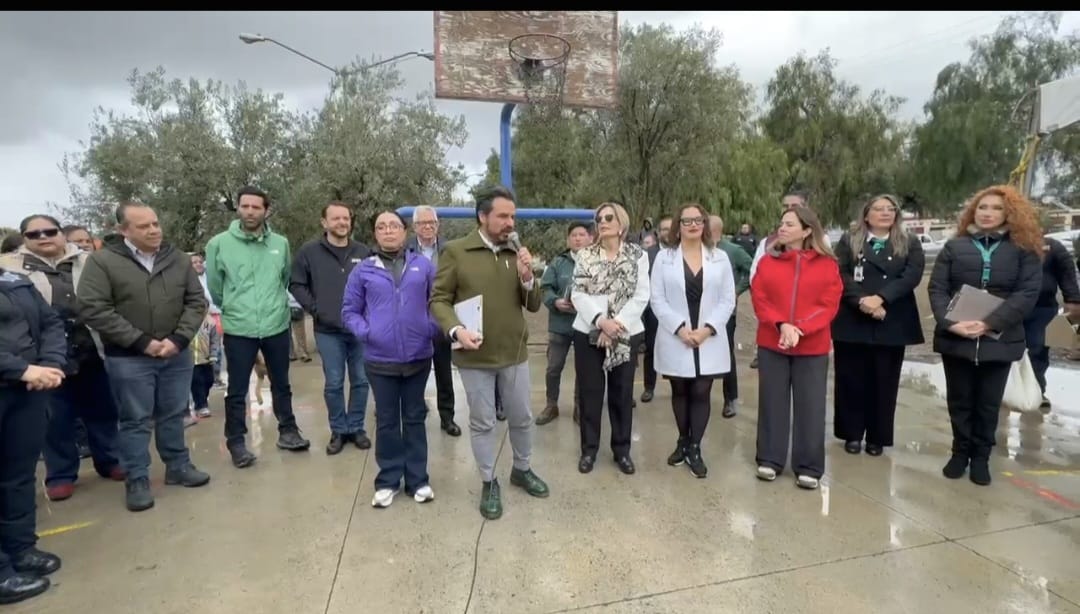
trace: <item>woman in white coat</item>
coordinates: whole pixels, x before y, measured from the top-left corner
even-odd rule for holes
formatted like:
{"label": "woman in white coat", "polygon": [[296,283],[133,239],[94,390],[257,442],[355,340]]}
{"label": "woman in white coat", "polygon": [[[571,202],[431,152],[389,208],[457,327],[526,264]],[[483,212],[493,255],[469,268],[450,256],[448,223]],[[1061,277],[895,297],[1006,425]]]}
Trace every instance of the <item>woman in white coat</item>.
{"label": "woman in white coat", "polygon": [[656,256],[652,273],[650,306],[659,323],[655,344],[654,361],[656,372],[670,381],[672,390],[672,407],[679,433],[678,446],[668,459],[668,465],[677,466],[686,463],[695,477],[704,478],[708,472],[699,448],[711,414],[711,389],[714,380],[731,370],[726,324],[736,305],[734,277],[730,261],[724,250],[715,247],[709,229],[708,214],[700,204],[692,203],[683,206],[676,214],[667,245]]}

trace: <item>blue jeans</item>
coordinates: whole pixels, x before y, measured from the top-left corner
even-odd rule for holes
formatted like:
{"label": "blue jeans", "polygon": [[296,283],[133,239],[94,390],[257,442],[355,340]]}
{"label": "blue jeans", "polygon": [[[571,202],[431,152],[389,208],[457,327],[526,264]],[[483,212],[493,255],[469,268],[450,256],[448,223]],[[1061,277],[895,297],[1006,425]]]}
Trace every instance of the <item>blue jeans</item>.
{"label": "blue jeans", "polygon": [[1036,306],[1023,322],[1029,358],[1041,389],[1045,394],[1046,388],[1045,374],[1049,366],[1049,349],[1046,345],[1046,329],[1056,316],[1058,311],[1058,306],[1048,307]]}
{"label": "blue jeans", "polygon": [[[363,344],[350,333],[335,334],[316,332],[315,338],[324,373],[324,400],[327,407],[331,432],[344,435],[365,433],[365,415],[369,392],[369,382],[364,367]],[[346,369],[348,372],[350,387],[348,410],[345,403],[344,384]]]}
{"label": "blue jeans", "polygon": [[152,429],[159,456],[168,469],[179,469],[190,463],[190,455],[185,443],[183,418],[187,414],[191,380],[194,366],[191,352],[189,347],[172,358],[162,359],[145,356],[106,356],[106,365],[119,408],[118,452],[129,481],[148,477],[150,461],[149,444]]}
{"label": "blue jeans", "polygon": [[44,451],[46,470],[45,486],[49,487],[74,483],[78,477],[80,458],[76,441],[76,419],[81,417],[85,426],[94,466],[98,474],[106,477],[117,464],[118,410],[103,362],[98,358],[91,358],[81,365],[78,373],[65,380],[62,386],[49,394],[49,416]]}
{"label": "blue jeans", "polygon": [[406,493],[412,495],[418,489],[430,483],[427,468],[427,443],[425,419],[428,411],[424,399],[424,393],[430,370],[426,368],[410,376],[369,375],[375,399],[377,426],[375,448],[375,455],[379,470],[375,483],[375,489],[399,489],[403,478]]}

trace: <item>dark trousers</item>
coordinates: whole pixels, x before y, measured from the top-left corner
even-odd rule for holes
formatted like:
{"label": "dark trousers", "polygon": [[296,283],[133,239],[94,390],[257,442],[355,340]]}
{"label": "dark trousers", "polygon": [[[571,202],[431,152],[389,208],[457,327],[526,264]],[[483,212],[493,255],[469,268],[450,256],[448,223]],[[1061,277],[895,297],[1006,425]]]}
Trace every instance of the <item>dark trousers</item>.
{"label": "dark trousers", "polygon": [[368,371],[368,379],[374,396],[377,426],[376,431],[375,454],[379,470],[375,483],[375,489],[399,489],[403,478],[406,493],[413,494],[419,488],[428,484],[427,458],[428,454],[425,422],[427,409],[424,399],[424,393],[429,372],[425,369],[408,376],[382,375]]}
{"label": "dark trousers", "polygon": [[735,339],[736,317],[733,313],[726,325],[726,329],[729,345],[730,363],[731,367],[729,372],[723,375],[722,379],[723,387],[723,397],[725,402],[730,402],[738,399],[738,381],[736,368],[735,351]]}
{"label": "dark trousers", "polygon": [[168,469],[179,469],[190,463],[190,455],[185,443],[183,418],[187,415],[191,380],[194,367],[190,347],[173,357],[165,359],[144,356],[110,356],[106,358],[106,365],[119,408],[118,452],[129,481],[140,478],[147,478],[151,461],[149,449],[152,431],[159,456]]}
{"label": "dark trousers", "polygon": [[1041,389],[1044,394],[1046,390],[1046,380],[1045,375],[1049,365],[1049,349],[1046,345],[1046,329],[1056,316],[1058,311],[1058,306],[1049,307],[1037,306],[1033,310],[1023,322],[1029,359]]}
{"label": "dark trousers", "polygon": [[[557,405],[560,396],[560,392],[562,375],[569,352],[573,344],[573,335],[565,335],[557,333],[549,333],[547,352],[546,383],[546,400],[548,405],[553,406]],[[574,391],[574,407],[579,407],[579,390],[578,381],[575,376]]]}
{"label": "dark trousers", "polygon": [[243,337],[226,334],[223,339],[228,373],[228,387],[225,399],[226,416],[225,423],[225,437],[229,446],[242,443],[247,432],[246,422],[247,400],[252,372],[258,351],[262,352],[266,365],[271,387],[273,410],[278,422],[278,433],[297,428],[292,405],[292,394],[289,379],[289,363],[290,331],[287,329],[276,335],[261,339]]}
{"label": "dark trousers", "polygon": [[643,359],[643,382],[645,390],[654,391],[656,386],[657,374],[654,368],[654,349],[656,337],[658,329],[658,320],[648,307],[643,314],[643,322],[645,329],[645,349]]}
{"label": "dark trousers", "polygon": [[451,342],[443,337],[434,340],[434,354],[432,360],[437,393],[437,408],[441,422],[445,423],[453,421],[455,413],[455,393],[453,385],[452,368],[452,355]]}
{"label": "dark trousers", "polygon": [[209,394],[213,386],[215,380],[214,369],[214,365],[210,363],[194,365],[191,383],[191,393],[194,409],[198,410],[208,408],[209,398]]}
{"label": "dark trousers", "polygon": [[1002,362],[982,362],[977,365],[972,361],[943,354],[942,359],[946,381],[946,397],[953,435],[952,453],[978,459],[988,459],[995,440],[1001,404],[1012,363]]}
{"label": "dark trousers", "polygon": [[35,468],[43,446],[47,425],[46,414],[50,393],[42,391],[27,391],[23,383],[19,382],[0,387],[0,580],[13,574],[9,559],[36,544]]}
{"label": "dark trousers", "polygon": [[604,397],[606,389],[611,430],[610,446],[616,458],[629,455],[631,444],[634,370],[636,366],[636,349],[631,342],[630,360],[605,373],[603,366],[606,350],[589,344],[588,335],[574,331],[575,371],[581,397],[580,414],[581,455],[596,456],[599,446]]}
{"label": "dark trousers", "polygon": [[834,341],[834,436],[844,441],[861,441],[882,446],[892,446],[894,442],[894,418],[905,350],[904,346],[888,346]]}
{"label": "dark trousers", "polygon": [[48,425],[46,435],[44,452],[46,468],[46,487],[73,483],[77,480],[80,464],[78,445],[77,420],[82,418],[95,469],[99,475],[107,477],[112,469],[119,464],[117,456],[118,412],[114,395],[102,360],[95,355],[89,358],[80,368],[78,373],[66,379],[61,386],[49,393]]}
{"label": "dark trousers", "polygon": [[670,377],[670,381],[672,393],[672,408],[679,434],[680,443],[700,445],[711,416],[711,393],[713,382],[712,377],[684,378]]}
{"label": "dark trousers", "polygon": [[768,466],[780,474],[786,466],[790,442],[792,467],[796,474],[819,478],[823,475],[825,467],[825,428],[828,364],[828,355],[812,356],[791,356],[760,347],[758,351],[759,371],[759,411],[756,460],[758,466]]}
{"label": "dark trousers", "polygon": [[[324,378],[323,398],[328,411],[328,421],[331,432],[343,435],[365,434],[366,411],[370,388],[364,365],[364,346],[352,333],[329,333],[315,332],[316,345],[320,355]],[[344,391],[346,372],[349,379],[349,392],[347,405]]]}

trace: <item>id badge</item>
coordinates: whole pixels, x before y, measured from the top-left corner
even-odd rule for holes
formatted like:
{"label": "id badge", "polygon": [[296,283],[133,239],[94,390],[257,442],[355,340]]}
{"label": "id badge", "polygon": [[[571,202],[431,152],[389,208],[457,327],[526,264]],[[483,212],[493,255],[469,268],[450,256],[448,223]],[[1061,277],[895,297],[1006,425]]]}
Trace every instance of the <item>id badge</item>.
{"label": "id badge", "polygon": [[864,274],[863,267],[861,264],[854,267],[853,277],[854,281],[860,283],[864,281]]}

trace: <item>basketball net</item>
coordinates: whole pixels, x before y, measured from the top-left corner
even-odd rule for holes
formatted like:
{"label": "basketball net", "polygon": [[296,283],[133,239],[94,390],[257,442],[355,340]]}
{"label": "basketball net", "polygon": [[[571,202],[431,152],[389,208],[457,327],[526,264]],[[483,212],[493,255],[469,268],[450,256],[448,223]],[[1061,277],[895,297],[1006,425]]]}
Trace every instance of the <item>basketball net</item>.
{"label": "basketball net", "polygon": [[562,116],[564,92],[570,45],[565,39],[552,35],[530,34],[517,37],[511,40],[509,46],[510,55],[515,65],[517,76],[521,83],[526,103],[530,107],[532,115],[541,121],[548,122],[554,121]]}

